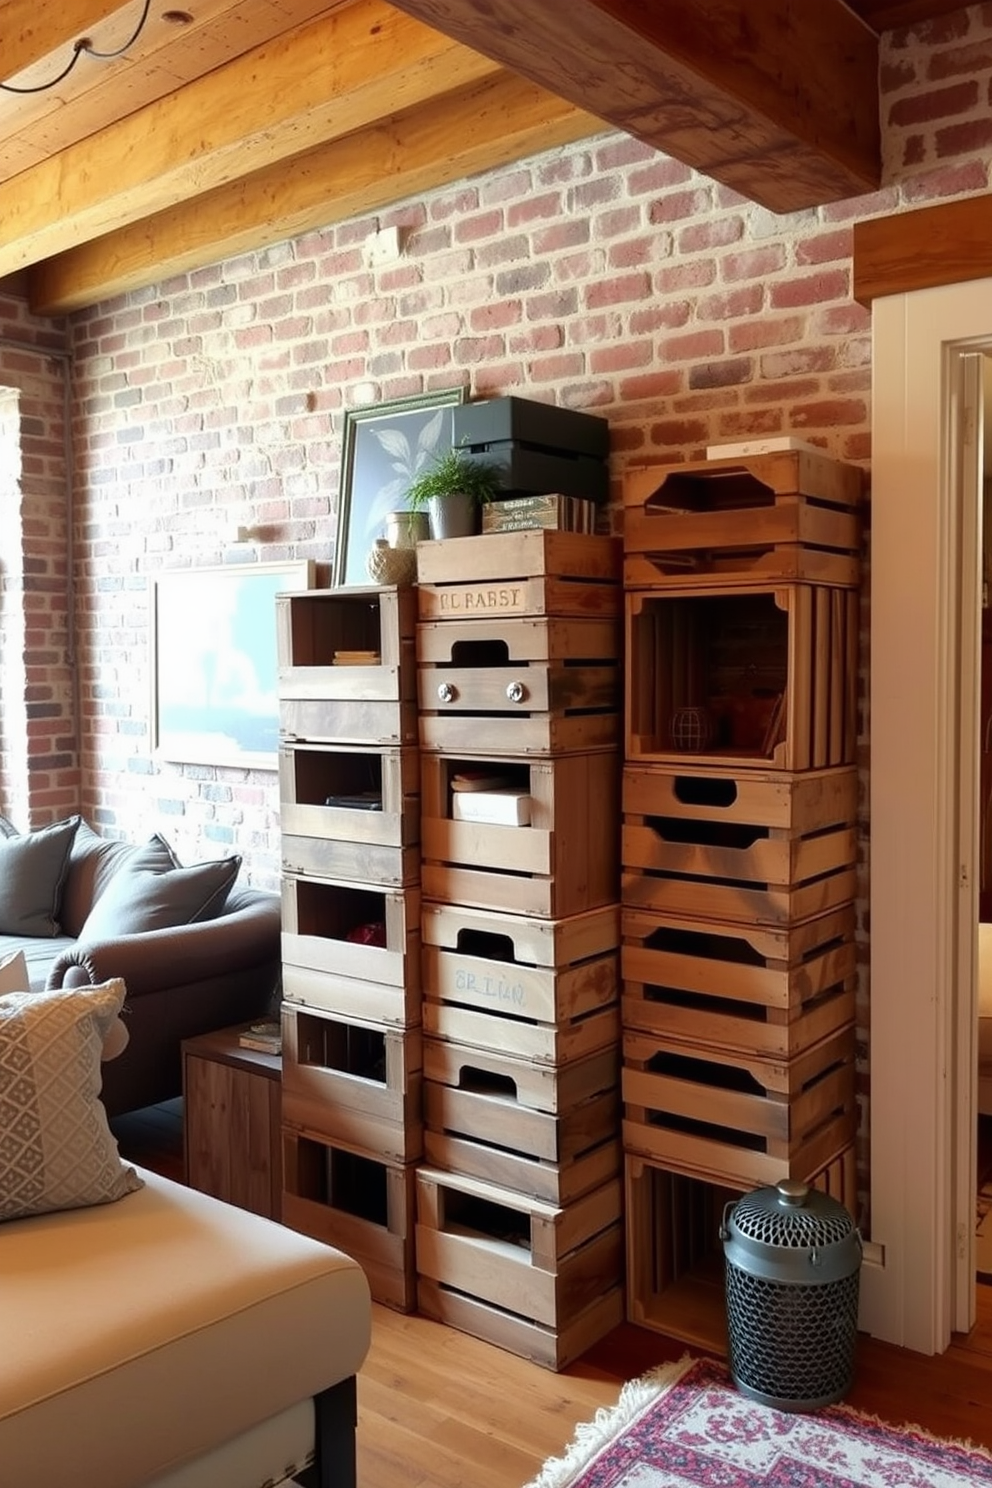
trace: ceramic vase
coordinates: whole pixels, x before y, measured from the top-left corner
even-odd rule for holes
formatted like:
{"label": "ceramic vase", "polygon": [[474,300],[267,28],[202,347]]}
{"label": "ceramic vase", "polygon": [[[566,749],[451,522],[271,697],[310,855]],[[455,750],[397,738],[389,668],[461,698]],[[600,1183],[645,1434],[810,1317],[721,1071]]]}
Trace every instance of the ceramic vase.
{"label": "ceramic vase", "polygon": [[479,509],[474,497],[458,492],[441,497],[431,498],[428,503],[431,535],[435,540],[475,535],[479,530]]}

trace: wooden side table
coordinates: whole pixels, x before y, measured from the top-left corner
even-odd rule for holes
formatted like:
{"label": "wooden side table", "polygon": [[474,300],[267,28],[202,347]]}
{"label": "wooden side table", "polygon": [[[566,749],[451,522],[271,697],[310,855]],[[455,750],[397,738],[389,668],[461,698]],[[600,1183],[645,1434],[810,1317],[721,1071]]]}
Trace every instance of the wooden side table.
{"label": "wooden side table", "polygon": [[188,1185],[234,1205],[278,1221],[281,1213],[282,1168],[281,1153],[281,1056],[243,1048],[237,1038],[247,1025],[239,1026],[185,1040],[182,1045],[185,1179]]}

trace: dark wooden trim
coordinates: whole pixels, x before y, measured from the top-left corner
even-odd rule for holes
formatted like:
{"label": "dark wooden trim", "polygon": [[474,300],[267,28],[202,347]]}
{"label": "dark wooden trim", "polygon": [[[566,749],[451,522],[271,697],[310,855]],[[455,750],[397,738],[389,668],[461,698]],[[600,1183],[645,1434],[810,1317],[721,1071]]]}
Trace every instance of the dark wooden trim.
{"label": "dark wooden trim", "polygon": [[913,211],[855,223],[853,233],[853,297],[868,308],[876,297],[908,292],[992,276],[992,196],[987,195],[939,204]]}

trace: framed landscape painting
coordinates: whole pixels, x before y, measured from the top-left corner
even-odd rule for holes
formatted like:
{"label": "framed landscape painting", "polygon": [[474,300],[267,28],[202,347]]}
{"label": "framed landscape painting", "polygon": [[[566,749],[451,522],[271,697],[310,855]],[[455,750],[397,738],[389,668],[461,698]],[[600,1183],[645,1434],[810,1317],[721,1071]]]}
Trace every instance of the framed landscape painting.
{"label": "framed landscape painting", "polygon": [[389,512],[407,509],[406,494],[414,478],[453,446],[453,408],[466,400],[467,388],[461,387],[346,410],[332,582],[339,586],[371,583],[365,562],[376,538],[385,536],[384,521]]}
{"label": "framed landscape painting", "polygon": [[152,748],[159,758],[177,762],[270,769],[277,769],[279,732],[278,675],[275,598],[277,593],[313,587],[315,566],[309,560],[280,563],[244,564],[163,572],[150,579],[151,705]]}

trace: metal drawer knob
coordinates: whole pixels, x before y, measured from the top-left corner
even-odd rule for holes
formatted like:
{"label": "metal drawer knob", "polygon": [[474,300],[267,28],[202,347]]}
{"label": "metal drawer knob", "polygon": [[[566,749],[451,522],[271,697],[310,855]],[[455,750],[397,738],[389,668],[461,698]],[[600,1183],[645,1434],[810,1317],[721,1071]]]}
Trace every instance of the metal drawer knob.
{"label": "metal drawer knob", "polygon": [[524,701],[526,694],[526,689],[524,684],[519,681],[513,681],[506,686],[506,697],[510,702],[517,703]]}
{"label": "metal drawer knob", "polygon": [[449,682],[444,681],[438,685],[437,692],[439,700],[443,703],[449,703],[454,701],[457,696],[457,690],[455,686]]}

